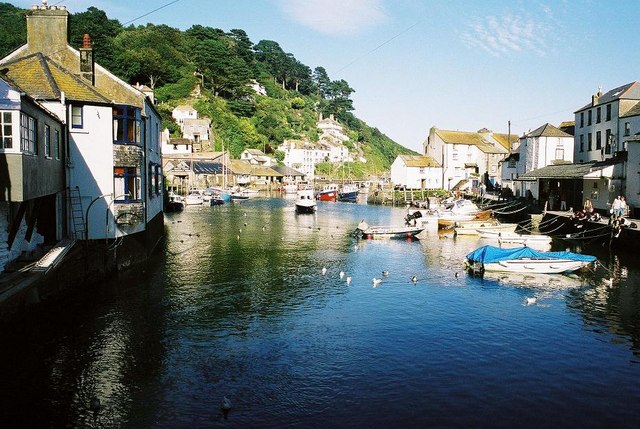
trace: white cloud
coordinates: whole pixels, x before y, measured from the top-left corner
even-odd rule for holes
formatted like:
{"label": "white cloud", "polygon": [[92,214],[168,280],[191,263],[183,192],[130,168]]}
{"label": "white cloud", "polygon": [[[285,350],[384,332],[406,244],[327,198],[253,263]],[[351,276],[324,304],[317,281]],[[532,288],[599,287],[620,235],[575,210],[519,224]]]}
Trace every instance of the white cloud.
{"label": "white cloud", "polygon": [[471,19],[459,34],[461,41],[470,48],[483,50],[495,57],[499,57],[522,53],[532,54],[542,57],[550,53],[547,40],[551,36],[549,26],[542,20],[524,16],[514,15],[506,15],[501,17],[491,16],[481,18],[477,17]]}
{"label": "white cloud", "polygon": [[339,36],[356,34],[384,22],[387,18],[380,0],[281,0],[281,6],[283,10],[291,19],[300,24],[322,33]]}

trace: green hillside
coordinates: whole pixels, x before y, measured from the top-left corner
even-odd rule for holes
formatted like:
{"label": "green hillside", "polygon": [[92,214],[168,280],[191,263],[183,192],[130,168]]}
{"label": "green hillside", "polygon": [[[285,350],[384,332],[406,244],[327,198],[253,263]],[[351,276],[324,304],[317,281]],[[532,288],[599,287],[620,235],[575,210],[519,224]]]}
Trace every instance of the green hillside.
{"label": "green hillside", "polygon": [[[233,29],[229,31],[197,25],[183,31],[164,25],[123,26],[116,20],[110,19],[104,11],[92,7],[83,12],[71,14],[69,20],[70,44],[79,48],[84,33],[91,34],[96,61],[130,83],[142,83],[154,89],[164,124],[176,136],[179,129],[170,116],[173,108],[181,104],[193,104],[200,114],[212,119],[213,150],[227,149],[233,157],[238,157],[245,148],[257,148],[281,158],[275,148],[286,139],[301,139],[318,140],[318,131],[315,124],[320,114],[326,117],[331,114],[347,129],[350,140],[345,143],[351,151],[357,147],[368,162],[342,166],[322,165],[318,167],[324,176],[347,169],[353,177],[365,177],[369,174],[379,174],[388,169],[398,154],[414,152],[397,144],[378,130],[369,126],[354,115],[351,94],[355,91],[345,80],[331,80],[324,68],[319,66],[312,69],[284,51],[276,41],[263,40],[254,44],[243,30]],[[26,11],[5,3],[0,3],[0,58],[26,42]],[[259,95],[250,86],[256,82],[266,90],[266,95]],[[201,89],[197,99],[192,95],[195,88]]]}

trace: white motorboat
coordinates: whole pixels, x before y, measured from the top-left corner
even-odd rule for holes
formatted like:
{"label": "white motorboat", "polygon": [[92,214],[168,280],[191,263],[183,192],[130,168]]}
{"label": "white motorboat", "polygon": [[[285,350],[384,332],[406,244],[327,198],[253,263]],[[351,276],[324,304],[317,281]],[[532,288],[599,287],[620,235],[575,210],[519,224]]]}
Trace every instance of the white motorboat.
{"label": "white motorboat", "polygon": [[203,197],[201,193],[199,192],[194,192],[196,191],[189,193],[184,199],[185,206],[186,205],[202,205],[203,203]]}
{"label": "white motorboat", "polygon": [[479,235],[483,232],[491,232],[514,233],[518,226],[516,223],[500,223],[496,221],[472,221],[468,222],[463,222],[454,228],[457,235]]}
{"label": "white motorboat", "polygon": [[552,239],[550,236],[539,234],[520,234],[513,232],[507,232],[486,230],[480,233],[481,238],[497,240],[500,245],[505,244],[518,244],[533,247],[538,246],[551,245]]}
{"label": "white motorboat", "polygon": [[297,192],[297,197],[295,205],[297,213],[314,213],[317,208],[314,191],[313,189],[303,189],[298,191]]}
{"label": "white motorboat", "polygon": [[477,272],[502,272],[521,273],[554,274],[572,272],[588,266],[596,261],[595,256],[574,253],[566,251],[556,252],[543,252],[537,251],[527,246],[509,249],[505,249],[489,245],[485,245],[468,254],[465,259],[470,270]]}

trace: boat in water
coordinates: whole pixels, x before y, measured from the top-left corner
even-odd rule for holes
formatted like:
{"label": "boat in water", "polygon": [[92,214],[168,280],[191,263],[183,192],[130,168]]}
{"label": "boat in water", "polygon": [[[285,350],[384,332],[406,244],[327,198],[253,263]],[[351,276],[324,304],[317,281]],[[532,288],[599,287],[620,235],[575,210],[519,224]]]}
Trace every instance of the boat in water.
{"label": "boat in water", "polygon": [[479,235],[484,232],[491,232],[514,233],[518,227],[518,223],[501,223],[496,220],[491,220],[487,221],[476,221],[460,222],[455,226],[454,230],[457,235]]}
{"label": "boat in water", "polygon": [[354,202],[356,201],[359,193],[359,189],[357,185],[353,184],[343,184],[338,193],[338,201]]}
{"label": "boat in water", "polygon": [[417,238],[416,236],[426,229],[421,226],[401,226],[397,227],[391,226],[369,226],[363,219],[358,225],[355,231],[356,235],[366,239],[387,239],[391,238],[410,239]]}
{"label": "boat in water", "polygon": [[203,203],[203,198],[202,194],[198,191],[191,191],[184,199],[185,206],[186,205],[202,205]]}
{"label": "boat in water", "polygon": [[313,189],[304,189],[297,191],[297,197],[295,205],[296,209],[296,213],[302,214],[303,213],[314,213],[317,208],[315,197]]}
{"label": "boat in water", "polygon": [[496,240],[499,245],[506,244],[517,244],[531,247],[550,246],[552,242],[552,237],[541,234],[521,234],[513,232],[508,232],[486,230],[480,233],[480,238]]}
{"label": "boat in water", "polygon": [[166,210],[168,212],[178,212],[183,210],[185,205],[184,202],[183,197],[179,195],[173,193],[169,193],[168,198],[168,200]]}
{"label": "boat in water", "polygon": [[467,268],[476,273],[492,272],[528,273],[543,274],[556,274],[574,272],[596,262],[596,256],[579,254],[567,251],[553,252],[541,252],[526,246],[516,248],[506,249],[490,245],[485,245],[466,255]]}
{"label": "boat in water", "polygon": [[322,190],[318,191],[316,195],[316,199],[322,201],[337,201],[339,188],[337,184],[331,183],[324,186]]}

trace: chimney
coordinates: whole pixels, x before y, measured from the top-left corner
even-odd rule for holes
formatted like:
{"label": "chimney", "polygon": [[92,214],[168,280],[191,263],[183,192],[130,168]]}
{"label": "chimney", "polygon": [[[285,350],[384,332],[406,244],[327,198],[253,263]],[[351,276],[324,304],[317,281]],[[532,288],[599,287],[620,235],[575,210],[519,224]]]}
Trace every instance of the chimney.
{"label": "chimney", "polygon": [[41,5],[35,5],[28,11],[26,16],[27,22],[27,42],[29,52],[40,52],[54,59],[58,59],[66,52],[68,37],[68,27],[67,25],[68,13],[65,6],[48,6],[46,0],[43,0]]}
{"label": "chimney", "polygon": [[80,55],[80,71],[81,77],[88,81],[93,85],[95,84],[94,62],[93,55],[93,51],[91,41],[89,34],[84,34],[82,48],[79,49]]}

